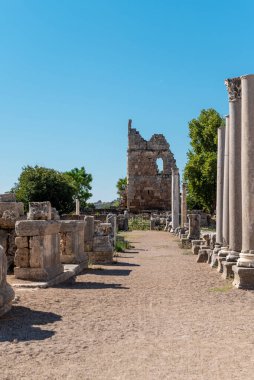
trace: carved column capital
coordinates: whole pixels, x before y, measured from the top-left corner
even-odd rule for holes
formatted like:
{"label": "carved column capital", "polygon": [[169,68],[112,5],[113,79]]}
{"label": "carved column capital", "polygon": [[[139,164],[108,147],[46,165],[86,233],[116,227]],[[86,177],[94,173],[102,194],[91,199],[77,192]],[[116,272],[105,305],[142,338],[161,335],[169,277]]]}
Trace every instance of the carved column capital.
{"label": "carved column capital", "polygon": [[239,99],[241,99],[241,78],[239,77],[235,78],[227,79],[225,81],[225,85],[226,85],[229,97],[229,101],[235,101]]}

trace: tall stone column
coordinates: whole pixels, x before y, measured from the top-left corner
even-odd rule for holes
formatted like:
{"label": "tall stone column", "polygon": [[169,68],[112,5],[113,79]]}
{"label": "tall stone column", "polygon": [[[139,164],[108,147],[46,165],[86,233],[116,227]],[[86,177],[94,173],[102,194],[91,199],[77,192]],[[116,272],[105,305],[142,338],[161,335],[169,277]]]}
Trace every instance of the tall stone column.
{"label": "tall stone column", "polygon": [[187,185],[188,184],[184,183],[182,185],[182,190],[181,207],[181,227],[184,228],[184,226],[187,222],[187,198],[186,200]]}
{"label": "tall stone column", "polygon": [[249,267],[254,267],[254,75],[241,76],[242,90],[242,152],[241,156],[242,162],[241,164],[242,168],[242,252],[237,263],[238,266]]}
{"label": "tall stone column", "polygon": [[[229,215],[229,138],[230,120],[230,116],[225,116],[225,138],[224,161],[224,168],[223,191],[223,203],[222,238],[222,246],[220,250],[216,247],[214,250],[213,258],[212,259],[211,265],[212,267],[218,258],[218,263],[220,263],[222,259],[226,258],[228,254],[229,246],[228,248],[229,240],[229,222],[230,224]],[[218,265],[218,269],[221,273],[222,270],[222,266]]]}
{"label": "tall stone column", "polygon": [[172,228],[173,232],[178,226],[179,228],[179,201],[180,197],[179,178],[179,171],[177,168],[173,168],[175,169],[172,169],[172,190],[171,194],[172,200],[171,204],[172,206]]}
{"label": "tall stone column", "polygon": [[217,184],[216,207],[216,244],[221,247],[223,243],[223,189],[224,167],[224,159],[225,137],[225,126],[221,126],[218,130],[218,137],[217,160]]}
{"label": "tall stone column", "polygon": [[223,191],[223,224],[222,228],[223,240],[223,247],[227,247],[229,242],[229,116],[226,116],[225,119],[226,124],[225,127],[225,139],[224,160],[224,170]]}
{"label": "tall stone column", "polygon": [[242,247],[242,207],[241,203],[242,201],[241,178],[241,79],[239,77],[231,79],[227,79],[225,82],[228,92],[229,98],[229,175],[228,173],[229,181],[229,253],[227,257],[227,261],[237,261]]}

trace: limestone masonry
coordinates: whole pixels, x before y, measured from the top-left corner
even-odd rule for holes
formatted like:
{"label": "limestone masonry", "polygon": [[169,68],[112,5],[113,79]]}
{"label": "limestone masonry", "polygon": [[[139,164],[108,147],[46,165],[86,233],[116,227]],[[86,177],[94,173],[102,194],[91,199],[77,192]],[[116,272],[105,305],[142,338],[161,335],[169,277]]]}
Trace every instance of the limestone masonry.
{"label": "limestone masonry", "polygon": [[[127,199],[127,208],[132,212],[138,212],[144,210],[171,210],[171,204],[172,169],[177,169],[173,153],[169,150],[169,145],[165,138],[162,134],[154,134],[149,141],[144,140],[139,132],[130,126],[133,121],[129,120],[128,131],[128,167],[127,176],[128,180]],[[163,160],[163,169],[160,173],[157,163],[158,158]]]}

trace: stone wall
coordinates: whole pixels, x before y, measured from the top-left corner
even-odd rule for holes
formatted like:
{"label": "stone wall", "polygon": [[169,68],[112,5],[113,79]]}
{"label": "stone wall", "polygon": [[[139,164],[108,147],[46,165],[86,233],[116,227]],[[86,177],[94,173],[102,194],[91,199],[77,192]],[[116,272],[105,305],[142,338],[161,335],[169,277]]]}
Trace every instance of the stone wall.
{"label": "stone wall", "polygon": [[[162,134],[155,134],[148,142],[143,138],[137,130],[131,127],[131,121],[130,119],[128,130],[128,167],[127,176],[128,180],[127,199],[127,209],[133,212],[139,212],[143,210],[171,210],[171,190],[172,168],[176,168],[175,158],[169,148],[169,145],[165,138]],[[162,158],[163,164],[163,169],[161,172],[157,165],[157,160]]]}

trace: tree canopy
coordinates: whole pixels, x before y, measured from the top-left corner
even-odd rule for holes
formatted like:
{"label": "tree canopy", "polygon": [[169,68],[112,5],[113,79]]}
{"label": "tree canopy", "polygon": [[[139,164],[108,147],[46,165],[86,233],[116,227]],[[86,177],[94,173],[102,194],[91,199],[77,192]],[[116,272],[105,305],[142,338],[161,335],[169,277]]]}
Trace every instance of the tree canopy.
{"label": "tree canopy", "polygon": [[84,167],[79,168],[81,169],[75,168],[70,171],[66,172],[65,173],[65,174],[75,190],[75,198],[78,198],[80,201],[81,208],[85,208],[87,205],[87,201],[92,195],[90,192],[91,188],[92,189],[91,185],[92,179],[92,175],[87,173]]}
{"label": "tree canopy", "polygon": [[79,196],[82,202],[85,198],[85,202],[92,194],[85,192],[84,176],[87,180],[86,185],[91,190],[90,183],[92,179],[91,175],[85,173],[85,169],[83,167],[80,169],[75,168],[69,172],[62,173],[53,169],[37,166],[28,166],[30,165],[23,167],[17,183],[14,186],[12,190],[16,195],[17,201],[24,202],[26,210],[28,209],[28,203],[33,201],[37,202],[44,201],[50,201],[52,206],[56,208],[61,213],[68,213],[74,211],[74,199]]}
{"label": "tree canopy", "polygon": [[116,185],[117,189],[117,193],[119,197],[120,201],[120,205],[123,207],[126,207],[127,203],[127,177],[123,178],[119,178]]}
{"label": "tree canopy", "polygon": [[184,178],[188,185],[188,197],[187,199],[189,208],[199,208],[210,213],[214,213],[216,206],[216,184],[217,162],[217,129],[224,124],[224,120],[215,109],[208,109],[206,110],[202,110],[197,119],[194,119],[189,122],[189,133],[191,149],[187,153],[188,160],[184,170]]}

